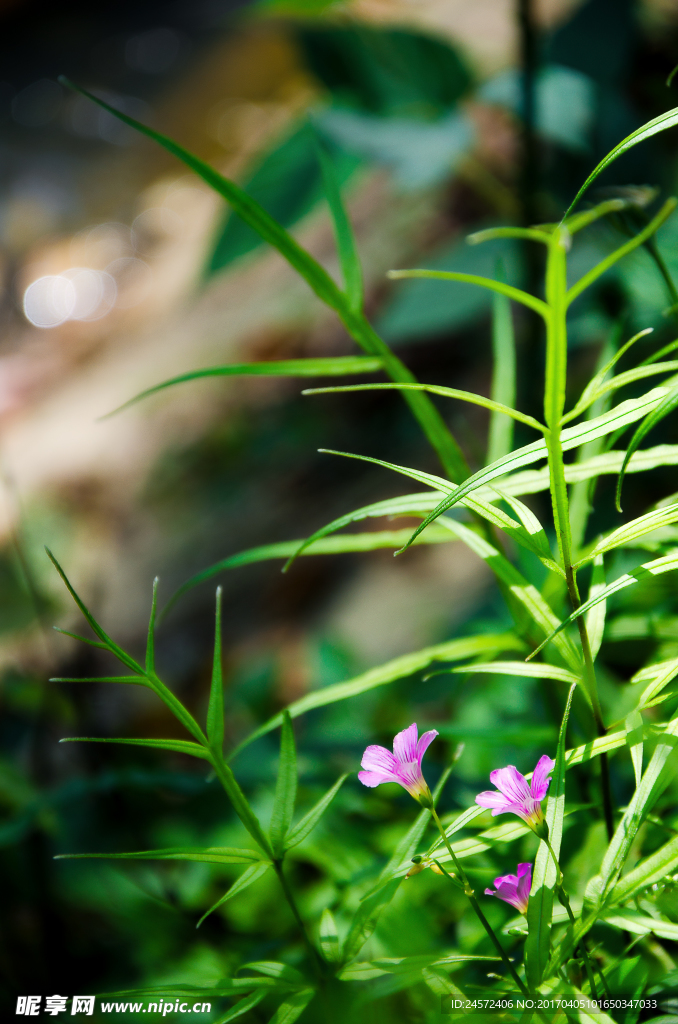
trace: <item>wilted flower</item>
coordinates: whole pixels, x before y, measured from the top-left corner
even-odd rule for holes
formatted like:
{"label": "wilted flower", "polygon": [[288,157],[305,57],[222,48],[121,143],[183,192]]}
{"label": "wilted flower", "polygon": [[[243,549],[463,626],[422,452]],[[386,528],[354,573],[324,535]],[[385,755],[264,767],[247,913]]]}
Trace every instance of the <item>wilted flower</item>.
{"label": "wilted flower", "polygon": [[493,816],[509,812],[518,815],[541,838],[548,839],[548,827],[541,808],[541,802],[546,795],[550,781],[549,776],[555,765],[555,761],[544,754],[537,764],[530,784],[522,774],[512,765],[490,772],[490,780],[498,789],[494,791],[485,791],[477,795],[475,802],[482,807],[492,809]]}
{"label": "wilted flower", "polygon": [[407,790],[410,795],[425,807],[432,807],[431,793],[421,771],[421,762],[426,749],[438,734],[436,730],[427,731],[418,739],[418,725],[414,723],[396,735],[393,742],[393,753],[379,745],[368,746],[363,756],[361,765],[364,770],[358,773],[359,780],[365,785],[372,788],[387,782],[395,782]]}
{"label": "wilted flower", "polygon": [[517,864],[517,875],[500,876],[494,879],[495,890],[485,888],[485,894],[495,896],[513,906],[522,914],[526,914],[532,881],[532,865],[528,863]]}

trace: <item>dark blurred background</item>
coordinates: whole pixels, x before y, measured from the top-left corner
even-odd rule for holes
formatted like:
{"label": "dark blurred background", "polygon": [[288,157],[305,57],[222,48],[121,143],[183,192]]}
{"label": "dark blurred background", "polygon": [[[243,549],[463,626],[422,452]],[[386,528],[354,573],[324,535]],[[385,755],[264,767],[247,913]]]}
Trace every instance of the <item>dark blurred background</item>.
{"label": "dark blurred background", "polygon": [[[589,170],[623,136],[677,102],[665,79],[678,60],[678,10],[670,0],[552,0],[531,6],[482,0],[448,2],[277,0],[249,5],[213,0],[59,5],[18,0],[0,6],[0,541],[1,857],[3,886],[0,962],[11,1006],[18,993],[96,993],[140,984],[215,983],[244,959],[275,959],[300,953],[273,882],[263,881],[194,930],[196,921],[234,875],[206,866],[53,861],[56,853],[200,844],[241,845],[244,838],[216,784],[180,756],[102,745],[57,745],[62,736],[179,736],[178,727],[144,690],[91,683],[50,684],[48,677],[110,674],[101,653],[52,632],[53,623],[81,633],[83,627],[42,549],[48,543],[108,631],[135,654],[142,651],[153,576],[160,575],[161,604],[190,576],[240,549],[306,535],[351,508],[413,489],[380,468],[316,452],[325,447],[440,471],[403,402],[392,393],[303,397],[297,380],[197,381],[168,390],[108,420],[98,419],[141,390],[176,374],[217,363],[350,353],[351,341],[288,268],[176,161],[56,80],[60,73],[177,140],[240,182],[336,273],[333,241],[308,121],[327,142],[346,196],[364,264],[370,316],[419,379],[489,393],[491,371],[490,307],[483,291],[425,281],[388,283],[388,268],[421,265],[493,275],[499,262],[512,281],[537,286],[540,264],[510,241],[467,249],[463,236],[484,225],[559,218]],[[300,559],[286,576],[273,561],[222,574],[228,741],[232,745],[290,700],[425,644],[510,625],[490,576],[465,548],[454,544],[419,548],[394,562],[391,552]],[[449,743],[468,742],[444,810],[465,805],[501,755],[522,765],[554,738],[554,721],[538,681],[448,676],[411,680],[298,720],[303,805],[310,805],[342,770],[355,770],[365,742],[384,742],[411,720],[436,725]],[[350,780],[325,824],[298,850],[293,869],[307,914],[339,901],[347,883],[381,863],[412,808],[358,789]],[[673,339],[672,299],[648,252],[639,249],[571,308],[572,390],[577,393],[613,331],[655,327],[642,356]],[[195,713],[204,715],[210,676],[214,581],[188,592],[162,622],[157,641],[161,674]],[[601,658],[609,679],[626,678],[653,650],[675,656],[675,631],[638,641],[652,614],[672,614],[671,584],[658,581],[626,614],[623,597],[616,603]],[[399,955],[404,933],[425,951],[453,926],[450,909],[428,881],[398,897],[398,935],[389,929],[389,910],[372,941],[374,955]],[[676,190],[677,134],[669,131],[620,159],[600,184]],[[235,770],[264,818],[270,811],[276,737],[254,743],[235,760]],[[537,410],[543,357],[538,325],[516,310],[522,408]],[[484,410],[449,402],[440,406],[474,469],[483,464],[488,426]],[[570,262],[577,277],[621,240],[630,223],[603,223],[578,241]],[[625,513],[638,514],[676,487],[670,467],[626,482]],[[616,526],[611,476],[598,485],[592,531]],[[658,237],[669,270],[678,271],[678,226],[670,220]],[[393,999],[383,1020],[419,1020],[417,1006]],[[653,444],[678,441],[671,417],[652,436]],[[434,775],[446,758],[443,741],[431,750]],[[471,949],[481,938],[470,931],[457,939]],[[479,879],[495,872],[480,860]]]}

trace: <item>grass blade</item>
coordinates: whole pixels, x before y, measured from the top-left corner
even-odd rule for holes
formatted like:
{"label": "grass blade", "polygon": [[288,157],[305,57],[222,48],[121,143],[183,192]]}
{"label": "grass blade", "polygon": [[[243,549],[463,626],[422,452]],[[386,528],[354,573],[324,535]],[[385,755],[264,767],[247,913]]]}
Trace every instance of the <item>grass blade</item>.
{"label": "grass blade", "polygon": [[219,907],[235,896],[244,891],[266,873],[270,866],[269,864],[261,861],[248,867],[224,895],[201,917],[195,927],[199,928],[203,921]]}
{"label": "grass blade", "polygon": [[[519,651],[524,649],[524,644],[512,634],[482,634],[453,640],[402,656],[370,670],[352,679],[311,692],[287,707],[291,717],[295,718],[309,710],[342,701],[422,671],[437,662],[460,661],[483,654],[512,650]],[[247,745],[281,725],[282,716],[278,713],[255,730],[234,749],[230,756],[231,760]]]}
{"label": "grass blade", "polygon": [[331,213],[346,295],[350,306],[356,312],[361,310],[363,305],[363,285],[361,265],[357,254],[353,232],[341,195],[334,167],[323,142],[314,131],[318,157],[321,167],[325,192]]}
{"label": "grass blade", "polygon": [[[516,399],[516,360],[514,331],[510,303],[506,296],[496,293],[493,297],[492,339],[493,357],[493,371],[491,391],[492,400],[504,406],[514,407]],[[491,416],[488,439],[487,464],[492,464],[502,457],[509,454],[513,447],[513,436],[514,432],[512,420],[493,411]],[[503,270],[500,266],[497,273],[504,279]]]}
{"label": "grass blade", "polygon": [[588,553],[576,563],[575,569],[617,547],[626,545],[660,528],[678,521],[678,503],[673,503],[658,509],[655,509],[623,525],[598,542]]}
{"label": "grass blade", "polygon": [[325,357],[251,363],[232,364],[212,367],[187,372],[167,380],[144,390],[107,415],[112,416],[147,397],[170,387],[195,380],[216,377],[245,376],[280,376],[301,377],[338,376],[376,372],[382,369],[382,361],[378,358],[357,355],[342,357]]}
{"label": "grass blade", "polygon": [[61,75],[59,81],[64,85],[83,95],[133,129],[151,139],[180,160],[228,202],[242,219],[253,228],[262,239],[275,247],[303,278],[322,301],[338,312],[346,306],[344,297],[326,271],[255,201],[241,188],[173,140],[123,113]]}
{"label": "grass blade", "polygon": [[280,1005],[269,1022],[269,1024],[293,1024],[299,1018],[306,1008],[315,994],[315,989],[305,988],[288,996]]}
{"label": "grass blade", "polygon": [[[601,646],[605,627],[607,603],[602,599],[592,606],[586,616],[586,626],[592,657],[594,661],[598,654]],[[589,592],[589,599],[594,599],[605,590],[606,584],[604,561],[602,554],[597,554],[593,561],[593,567]]]}
{"label": "grass blade", "polygon": [[311,833],[322,816],[328,808],[349,774],[345,772],[323,796],[300,820],[295,826],[288,831],[285,842],[285,851],[299,845]]}
{"label": "grass blade", "polygon": [[291,824],[296,799],[297,783],[297,765],[296,748],[291,718],[288,710],[283,710],[282,715],[280,757],[271,822],[269,832],[274,853],[277,858],[281,857],[285,847],[285,838]]}
{"label": "grass blade", "polygon": [[419,278],[426,278],[474,284],[504,296],[509,299],[519,302],[541,315],[545,320],[548,316],[548,307],[545,302],[522,290],[501,281],[476,275],[449,271],[440,271],[421,269],[411,270],[393,270],[388,273],[388,277],[392,279]]}
{"label": "grass blade", "polygon": [[607,902],[611,907],[628,901],[642,889],[662,880],[678,866],[678,837],[674,837],[658,850],[638,864],[616,884],[609,896]]}
{"label": "grass blade", "polygon": [[451,669],[451,673],[466,674],[494,674],[514,676],[514,677],[551,679],[577,686],[581,677],[564,668],[544,663],[517,661],[498,661],[486,663],[475,663],[465,666]]}
{"label": "grass blade", "polygon": [[156,577],[153,583],[151,612],[148,625],[145,664],[147,674],[155,673],[155,630],[157,606],[157,597],[158,577]]}
{"label": "grass blade", "polygon": [[673,108],[646,123],[628,136],[608,153],[593,170],[579,190],[563,217],[568,217],[583,195],[600,174],[614,161],[629,149],[651,137],[678,124],[678,108]]}
{"label": "grass blade", "polygon": [[199,744],[188,741],[169,739],[156,739],[152,738],[146,739],[129,738],[75,737],[66,737],[61,739],[59,743],[74,742],[115,743],[159,749],[163,749],[204,759],[209,757],[204,747]]}
{"label": "grass blade", "polygon": [[215,629],[214,640],[212,676],[206,723],[207,736],[211,747],[220,755],[223,749],[224,733],[224,707],[222,665],[221,615],[222,597],[222,589],[218,586],[216,594]]}
{"label": "grass blade", "polygon": [[259,1004],[268,994],[267,990],[256,991],[240,999],[226,1014],[219,1017],[215,1024],[229,1024],[230,1021],[234,1020],[248,1012]]}
{"label": "grass blade", "polygon": [[244,849],[226,847],[220,848],[211,848],[174,847],[162,849],[119,853],[94,853],[58,855],[55,859],[112,859],[135,860],[175,860],[216,864],[255,863],[259,866],[263,863],[259,854],[255,851]]}
{"label": "grass blade", "polygon": [[654,427],[671,413],[678,405],[678,387],[674,387],[664,398],[658,406],[648,414],[633,434],[621,467],[617,486],[615,499],[617,510],[621,512],[621,494],[624,478],[629,462],[644,438]]}
{"label": "grass blade", "polygon": [[337,927],[335,919],[329,908],[325,908],[322,914],[319,931],[319,940],[321,949],[325,960],[329,963],[339,963],[341,960],[341,952]]}

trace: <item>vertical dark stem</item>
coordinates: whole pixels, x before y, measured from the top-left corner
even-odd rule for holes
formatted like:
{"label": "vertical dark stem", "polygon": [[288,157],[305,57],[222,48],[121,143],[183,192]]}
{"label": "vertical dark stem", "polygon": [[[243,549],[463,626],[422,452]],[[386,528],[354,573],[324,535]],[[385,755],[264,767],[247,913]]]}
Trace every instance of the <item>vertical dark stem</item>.
{"label": "vertical dark stem", "polygon": [[[518,0],[518,15],[521,74],[521,102],[522,144],[520,180],[522,214],[525,227],[534,224],[538,221],[537,200],[539,177],[538,152],[536,134],[536,75],[538,63],[538,51],[537,34],[533,14],[533,0]],[[539,253],[533,245],[532,251]]]}
{"label": "vertical dark stem", "polygon": [[284,874],[282,861],[274,860],[273,866],[288,904],[298,925],[310,956],[311,962],[316,973],[321,977],[324,973],[325,965],[321,959],[317,951],[311,942],[302,919],[292,892]]}

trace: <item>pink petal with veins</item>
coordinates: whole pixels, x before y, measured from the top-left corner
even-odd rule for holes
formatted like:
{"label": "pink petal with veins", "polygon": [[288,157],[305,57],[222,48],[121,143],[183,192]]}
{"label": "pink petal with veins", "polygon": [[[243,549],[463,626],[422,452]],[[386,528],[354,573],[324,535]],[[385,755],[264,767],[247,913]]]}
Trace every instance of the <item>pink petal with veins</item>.
{"label": "pink petal with veins", "polygon": [[398,762],[405,764],[415,761],[417,757],[417,744],[418,728],[415,722],[410,727],[398,733],[395,737],[393,743],[393,753]]}
{"label": "pink petal with veins", "polygon": [[531,784],[531,795],[535,800],[540,801],[545,797],[549,787],[550,781],[549,776],[555,766],[555,761],[546,755],[543,755],[540,759],[535,768]]}

